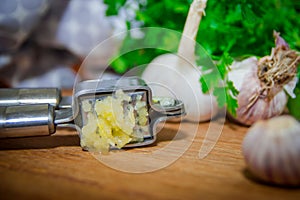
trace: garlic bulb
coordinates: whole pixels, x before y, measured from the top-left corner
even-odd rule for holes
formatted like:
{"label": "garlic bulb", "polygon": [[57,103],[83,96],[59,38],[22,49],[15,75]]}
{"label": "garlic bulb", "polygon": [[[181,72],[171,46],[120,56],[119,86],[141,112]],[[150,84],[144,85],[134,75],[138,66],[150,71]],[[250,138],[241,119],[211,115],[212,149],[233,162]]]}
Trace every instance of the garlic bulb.
{"label": "garlic bulb", "polygon": [[244,157],[246,163],[250,172],[258,178],[264,181],[276,184],[285,185],[300,185],[300,123],[292,117],[287,115],[276,117],[266,120],[262,120],[255,123],[249,130],[244,139],[242,146],[242,150]]}
{"label": "garlic bulb", "polygon": [[142,75],[143,78],[151,88],[155,96],[171,96],[173,95],[184,102],[186,112],[187,112],[185,119],[196,122],[209,120],[217,114],[218,108],[215,97],[209,94],[203,94],[201,90],[201,86],[199,82],[199,77],[201,76],[201,72],[195,61],[195,42],[200,22],[206,6],[207,0],[194,0],[190,7],[180,42],[177,55],[175,54],[165,54],[157,57],[147,66]]}
{"label": "garlic bulb", "polygon": [[298,52],[289,49],[289,47],[285,41],[281,38],[277,32],[274,32],[276,47],[273,48],[270,56],[266,56],[258,60],[254,57],[251,57],[240,62],[234,62],[230,69],[232,69],[228,74],[228,79],[232,81],[240,93],[237,97],[238,103],[237,115],[235,119],[239,122],[246,125],[250,125],[261,119],[266,119],[280,115],[284,110],[288,99],[287,92],[290,96],[294,97],[293,91],[296,85],[297,81],[296,75],[297,71],[297,66],[300,61],[300,57]]}

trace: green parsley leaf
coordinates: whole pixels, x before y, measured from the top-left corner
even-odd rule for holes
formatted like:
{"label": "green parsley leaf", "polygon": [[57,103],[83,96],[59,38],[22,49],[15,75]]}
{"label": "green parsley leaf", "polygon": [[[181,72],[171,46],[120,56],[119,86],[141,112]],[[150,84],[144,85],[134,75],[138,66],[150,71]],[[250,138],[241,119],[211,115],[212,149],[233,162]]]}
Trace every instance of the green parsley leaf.
{"label": "green parsley leaf", "polygon": [[210,91],[214,88],[218,86],[219,86],[219,82],[220,78],[219,77],[219,73],[215,71],[211,71],[213,72],[203,74],[200,78],[201,88],[202,86],[202,92],[205,93],[209,92]]}
{"label": "green parsley leaf", "polygon": [[[236,110],[238,106],[238,103],[236,98],[239,92],[238,91],[234,86],[232,81],[229,81],[227,78],[228,71],[230,70],[230,66],[233,62],[233,58],[230,56],[228,52],[225,52],[222,56],[218,63],[217,62],[216,68],[212,68],[204,67],[205,71],[204,70],[203,74],[200,79],[201,87],[203,93],[207,93],[208,91],[212,91],[213,94],[216,98],[218,105],[218,107],[222,108],[222,107],[226,106],[229,113],[234,116],[236,115]],[[226,84],[222,85],[221,84],[222,82]]]}
{"label": "green parsley leaf", "polygon": [[217,99],[218,107],[221,108],[227,105],[227,102],[228,100],[226,96],[227,95],[226,92],[226,88],[224,87],[216,87],[215,89],[214,87],[213,94],[216,98]]}
{"label": "green parsley leaf", "polygon": [[231,95],[230,92],[231,94],[231,89],[229,88],[227,88],[226,96],[226,100],[227,110],[231,115],[235,117],[236,115],[236,110],[238,107],[238,102],[235,96]]}
{"label": "green parsley leaf", "polygon": [[239,92],[234,86],[232,81],[228,81],[227,79],[227,86],[231,92],[233,96],[237,96],[239,93]]}
{"label": "green parsley leaf", "polygon": [[225,52],[222,56],[220,61],[218,65],[218,69],[220,73],[222,79],[224,80],[226,75],[227,75],[227,72],[229,67],[233,61],[233,59],[229,54],[228,52]]}
{"label": "green parsley leaf", "polygon": [[206,83],[205,78],[206,80],[205,76],[201,76],[199,80],[201,84],[201,88],[203,93],[205,93],[209,92],[209,88],[207,84]]}

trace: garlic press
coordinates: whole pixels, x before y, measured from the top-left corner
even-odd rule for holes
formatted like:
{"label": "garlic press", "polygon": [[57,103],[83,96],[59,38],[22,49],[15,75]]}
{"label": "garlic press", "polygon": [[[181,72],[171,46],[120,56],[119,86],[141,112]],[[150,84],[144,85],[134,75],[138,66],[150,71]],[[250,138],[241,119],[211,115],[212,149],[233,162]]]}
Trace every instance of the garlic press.
{"label": "garlic press", "polygon": [[92,104],[113,95],[117,90],[121,90],[127,95],[131,97],[133,105],[136,98],[139,97],[146,107],[148,114],[147,116],[146,129],[143,133],[143,140],[129,143],[124,147],[137,147],[152,144],[156,139],[156,127],[159,122],[172,118],[179,118],[185,115],[184,105],[181,100],[165,97],[152,97],[152,92],[149,86],[141,79],[137,77],[127,77],[114,80],[90,80],[79,82],[74,88],[73,95],[68,97],[62,96],[60,90],[56,88],[22,88],[0,89],[0,138],[15,137],[43,136],[55,133],[57,128],[73,128],[77,130],[81,136],[82,129],[87,123],[86,111],[83,109],[85,100]]}

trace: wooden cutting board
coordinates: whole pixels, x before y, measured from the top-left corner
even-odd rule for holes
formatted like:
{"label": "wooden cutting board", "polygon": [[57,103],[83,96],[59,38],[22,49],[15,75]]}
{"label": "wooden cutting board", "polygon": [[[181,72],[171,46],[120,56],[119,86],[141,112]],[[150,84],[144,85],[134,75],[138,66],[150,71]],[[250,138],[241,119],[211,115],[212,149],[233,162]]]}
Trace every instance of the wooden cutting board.
{"label": "wooden cutting board", "polygon": [[[213,122],[197,124],[195,136],[190,137],[190,126],[187,122],[186,127],[181,128],[175,123],[166,123],[159,132],[157,142],[149,147],[145,147],[124,151],[130,154],[129,158],[125,156],[121,161],[110,159],[110,155],[102,155],[104,160],[86,151],[82,151],[79,145],[79,138],[76,132],[69,130],[58,130],[56,134],[51,136],[32,138],[0,139],[0,199],[114,199],[238,199],[286,199],[300,199],[300,188],[285,188],[266,185],[256,182],[246,170],[241,151],[241,143],[246,132],[247,128],[226,122],[219,139],[210,153],[203,159],[199,159],[199,150],[203,143],[208,129],[212,124],[219,125],[219,120]],[[165,152],[166,157],[154,158],[147,164],[147,158],[153,156],[155,151],[168,146],[172,141],[176,143]],[[153,172],[136,173],[119,171],[124,169],[124,165],[130,168],[132,163],[139,166],[139,171],[148,170]],[[174,161],[163,167],[158,165],[167,159]],[[114,153],[112,156],[124,153],[123,151]],[[182,130],[178,135],[178,129]],[[144,161],[141,155],[145,155]],[[161,169],[156,170],[153,166]],[[133,155],[137,155],[136,160]]]}

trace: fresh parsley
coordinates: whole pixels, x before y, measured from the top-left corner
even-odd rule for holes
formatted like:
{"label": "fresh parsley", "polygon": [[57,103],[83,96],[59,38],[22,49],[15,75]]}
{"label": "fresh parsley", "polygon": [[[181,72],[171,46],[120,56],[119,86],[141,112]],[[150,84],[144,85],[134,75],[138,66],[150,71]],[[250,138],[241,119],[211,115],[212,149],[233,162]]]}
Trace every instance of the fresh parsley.
{"label": "fresh parsley", "polygon": [[228,52],[225,52],[221,57],[216,65],[216,67],[211,67],[203,66],[202,69],[203,73],[199,80],[201,84],[203,93],[212,92],[212,93],[216,98],[219,107],[221,108],[225,106],[227,107],[227,111],[232,115],[235,116],[236,114],[236,110],[238,106],[237,98],[236,98],[239,92],[236,89],[233,84],[232,81],[228,80],[227,75],[230,69],[230,65],[232,64],[233,60],[233,59],[229,54]]}
{"label": "fresh parsley", "polygon": [[[234,115],[237,107],[237,102],[236,97],[238,93],[231,82],[227,80],[226,76],[231,62],[230,55],[234,58],[255,55],[259,57],[270,54],[270,50],[274,45],[274,39],[271,37],[273,30],[280,32],[292,49],[300,50],[300,5],[299,1],[291,0],[208,0],[206,11],[206,16],[202,19],[198,33],[197,40],[213,59],[218,62],[217,69],[218,70],[203,66],[204,77],[200,79],[203,92],[212,91],[217,98],[218,103],[220,107],[226,105],[230,113]],[[192,0],[134,0],[138,6],[136,13],[135,21],[141,22],[142,27],[159,27],[166,28],[182,32],[188,10]],[[147,64],[156,57],[161,54],[166,52],[155,49],[146,49],[146,48],[129,52],[115,59],[111,62],[111,66],[117,73],[123,73],[131,68]],[[103,0],[107,5],[107,15],[117,15],[120,8],[126,6],[126,0]],[[125,39],[120,51],[127,48],[134,43],[142,42],[129,36]],[[168,38],[152,37],[153,42],[168,41],[169,35]],[[129,30],[135,22],[128,18],[127,26]]]}

